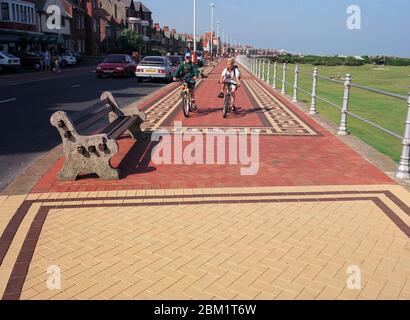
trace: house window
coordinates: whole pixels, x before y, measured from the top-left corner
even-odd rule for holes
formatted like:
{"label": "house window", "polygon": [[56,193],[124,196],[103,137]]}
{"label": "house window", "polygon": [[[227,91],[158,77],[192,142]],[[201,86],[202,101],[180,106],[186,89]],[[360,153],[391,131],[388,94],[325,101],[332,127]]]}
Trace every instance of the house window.
{"label": "house window", "polygon": [[114,8],[115,19],[117,19],[117,6],[115,3]]}
{"label": "house window", "polygon": [[66,22],[66,18],[63,16],[61,16],[61,26],[64,27],[65,27]]}
{"label": "house window", "polygon": [[93,32],[96,33],[98,32],[98,28],[97,21],[96,19],[93,19]]}
{"label": "house window", "polygon": [[1,16],[2,20],[10,20],[9,5],[8,3],[1,3]]}
{"label": "house window", "polygon": [[97,0],[93,0],[93,8],[97,8],[98,6],[98,1]]}

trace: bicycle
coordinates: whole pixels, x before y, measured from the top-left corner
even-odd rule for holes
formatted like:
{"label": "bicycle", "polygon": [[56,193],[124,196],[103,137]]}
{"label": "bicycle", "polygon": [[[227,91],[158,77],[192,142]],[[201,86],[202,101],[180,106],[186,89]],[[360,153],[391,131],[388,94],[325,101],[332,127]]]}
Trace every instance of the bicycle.
{"label": "bicycle", "polygon": [[223,109],[223,118],[226,118],[229,112],[230,113],[232,110],[232,105],[231,107],[232,97],[231,86],[233,85],[237,87],[238,87],[238,84],[235,83],[230,81],[226,81],[224,82],[225,88],[224,100]]}
{"label": "bicycle", "polygon": [[192,103],[191,94],[186,81],[183,81],[180,95],[182,99],[182,104],[183,112],[185,117],[188,118],[189,116],[190,111],[192,111]]}

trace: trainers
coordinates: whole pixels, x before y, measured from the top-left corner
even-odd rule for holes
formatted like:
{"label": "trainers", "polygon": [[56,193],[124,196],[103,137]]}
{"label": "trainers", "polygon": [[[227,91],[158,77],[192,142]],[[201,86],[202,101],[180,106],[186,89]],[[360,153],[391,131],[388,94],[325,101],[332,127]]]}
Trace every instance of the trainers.
{"label": "trainers", "polygon": [[218,98],[224,98],[224,94],[225,93],[221,92],[218,94]]}

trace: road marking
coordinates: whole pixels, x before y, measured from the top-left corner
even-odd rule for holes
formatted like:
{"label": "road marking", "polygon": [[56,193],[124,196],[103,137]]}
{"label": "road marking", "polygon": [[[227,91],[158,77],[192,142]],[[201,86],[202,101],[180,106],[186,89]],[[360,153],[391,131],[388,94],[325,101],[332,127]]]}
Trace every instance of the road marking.
{"label": "road marking", "polygon": [[12,98],[10,99],[5,100],[1,101],[0,100],[0,104],[13,101],[17,100],[17,98]]}
{"label": "road marking", "polygon": [[75,85],[71,86],[71,88],[77,88],[81,86],[82,85]]}

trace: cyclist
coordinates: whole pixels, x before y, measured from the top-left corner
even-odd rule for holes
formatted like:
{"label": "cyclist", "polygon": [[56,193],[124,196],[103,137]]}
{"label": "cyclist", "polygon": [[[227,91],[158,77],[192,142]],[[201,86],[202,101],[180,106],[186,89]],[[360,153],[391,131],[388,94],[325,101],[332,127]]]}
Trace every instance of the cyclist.
{"label": "cyclist", "polygon": [[221,80],[218,82],[223,84],[222,90],[217,97],[222,98],[224,97],[225,85],[226,82],[231,83],[230,88],[232,96],[231,103],[231,107],[234,112],[236,110],[235,105],[235,93],[237,89],[241,85],[240,78],[240,73],[239,68],[235,65],[234,61],[235,60],[231,58],[227,60],[227,66],[222,73]]}
{"label": "cyclist", "polygon": [[191,94],[191,98],[192,106],[193,110],[194,110],[198,109],[195,103],[195,89],[196,81],[198,77],[200,74],[199,70],[196,65],[192,62],[192,57],[190,53],[186,53],[185,56],[185,61],[178,68],[173,76],[175,82],[178,79],[182,79],[186,82]]}

